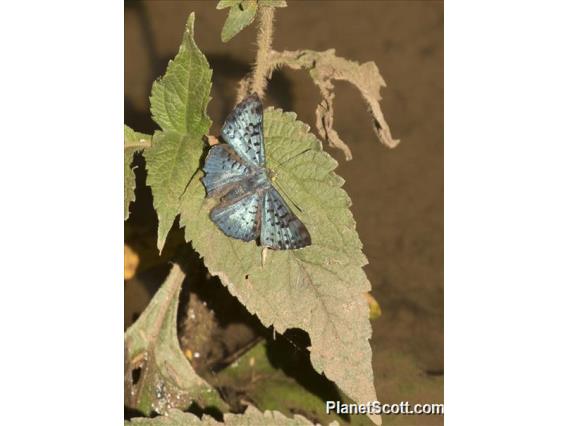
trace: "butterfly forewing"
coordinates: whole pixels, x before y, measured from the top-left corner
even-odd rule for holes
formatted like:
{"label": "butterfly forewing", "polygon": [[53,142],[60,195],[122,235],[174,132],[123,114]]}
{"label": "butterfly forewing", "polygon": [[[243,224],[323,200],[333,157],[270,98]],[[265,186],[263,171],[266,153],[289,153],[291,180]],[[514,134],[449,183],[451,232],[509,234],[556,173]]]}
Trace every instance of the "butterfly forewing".
{"label": "butterfly forewing", "polygon": [[225,122],[221,131],[221,135],[226,142],[231,145],[240,156],[247,161],[259,167],[265,167],[265,161],[263,131],[263,112],[262,105],[257,95],[255,94],[250,96],[237,105],[229,115]]}
{"label": "butterfly forewing", "polygon": [[242,160],[229,145],[223,144],[212,146],[207,156],[204,166],[204,170],[206,174],[203,180],[208,196],[223,192],[227,185],[233,184],[244,179],[252,173],[252,166],[245,164]]}

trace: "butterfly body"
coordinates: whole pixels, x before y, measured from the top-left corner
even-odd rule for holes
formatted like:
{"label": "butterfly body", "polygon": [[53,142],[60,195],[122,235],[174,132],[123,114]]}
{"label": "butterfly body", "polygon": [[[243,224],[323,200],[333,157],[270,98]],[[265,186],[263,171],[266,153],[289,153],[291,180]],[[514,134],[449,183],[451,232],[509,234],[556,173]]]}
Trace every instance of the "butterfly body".
{"label": "butterfly body", "polygon": [[220,199],[220,203],[212,209],[210,217],[226,235],[245,241],[259,240],[261,245],[275,249],[297,249],[311,244],[311,237],[305,226],[290,209],[272,183],[273,173],[266,168],[264,147],[262,105],[256,95],[252,95],[237,105],[224,124],[221,134],[227,144],[219,144],[212,147],[207,156],[204,167],[205,175],[203,182],[206,188],[208,198],[215,197]]}

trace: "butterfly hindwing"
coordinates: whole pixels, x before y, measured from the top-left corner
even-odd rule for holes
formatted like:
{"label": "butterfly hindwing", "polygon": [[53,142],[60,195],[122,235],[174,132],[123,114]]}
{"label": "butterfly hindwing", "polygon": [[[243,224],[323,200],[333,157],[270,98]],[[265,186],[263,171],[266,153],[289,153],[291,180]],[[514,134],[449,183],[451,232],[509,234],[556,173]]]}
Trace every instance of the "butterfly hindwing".
{"label": "butterfly hindwing", "polygon": [[225,122],[221,131],[221,135],[226,142],[231,145],[240,156],[247,161],[259,167],[265,167],[264,141],[263,136],[263,111],[261,102],[257,95],[253,94],[245,99],[237,105],[229,115]]}
{"label": "butterfly hindwing", "polygon": [[261,245],[275,249],[296,249],[311,245],[311,237],[306,227],[290,209],[275,188],[272,187],[264,193],[264,200],[262,212],[262,222],[260,236]]}
{"label": "butterfly hindwing", "polygon": [[257,193],[253,193],[242,197],[236,200],[229,200],[221,203],[211,210],[210,216],[213,221],[227,236],[245,241],[251,241],[258,237],[260,227],[261,209],[263,202],[261,196]]}

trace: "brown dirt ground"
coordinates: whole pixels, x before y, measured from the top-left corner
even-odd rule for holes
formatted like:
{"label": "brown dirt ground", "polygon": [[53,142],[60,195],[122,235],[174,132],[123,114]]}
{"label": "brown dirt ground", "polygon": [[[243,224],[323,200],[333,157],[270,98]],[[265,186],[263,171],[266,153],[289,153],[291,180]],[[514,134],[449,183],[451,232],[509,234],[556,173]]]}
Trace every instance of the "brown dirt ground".
{"label": "brown dirt ground", "polygon": [[[375,61],[388,85],[382,92],[382,106],[394,138],[402,140],[398,148],[391,150],[379,144],[375,137],[363,103],[355,89],[346,84],[337,84],[335,128],[353,150],[353,161],[346,162],[339,151],[330,151],[340,164],[337,173],[346,179],[345,188],[353,200],[352,209],[369,263],[366,271],[383,311],[381,318],[373,322],[373,364],[378,395],[383,402],[443,402],[443,3],[435,1],[289,1],[289,8],[277,10],[274,47],[280,50],[336,48],[338,55],[361,62]],[[125,3],[125,123],[140,131],[152,132],[156,126],[150,120],[148,98],[152,81],[164,72],[166,63],[177,51],[186,18],[191,11],[196,11],[196,41],[210,61],[214,74],[212,98],[208,111],[214,123],[212,134],[218,134],[220,124],[234,103],[236,84],[253,62],[255,30],[250,26],[227,44],[221,43],[220,34],[227,11],[216,11],[214,1],[166,1],[132,2]],[[285,70],[276,74],[270,86],[267,104],[295,111],[301,120],[313,126],[318,92],[304,72]],[[430,425],[443,423],[443,418],[436,416],[406,417],[385,415],[383,423],[401,425]]]}

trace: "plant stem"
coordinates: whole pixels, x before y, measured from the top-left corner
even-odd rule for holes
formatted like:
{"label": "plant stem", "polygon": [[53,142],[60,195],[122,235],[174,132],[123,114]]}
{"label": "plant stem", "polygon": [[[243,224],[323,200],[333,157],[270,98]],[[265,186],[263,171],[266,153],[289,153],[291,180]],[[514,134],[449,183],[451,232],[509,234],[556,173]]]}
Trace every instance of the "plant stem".
{"label": "plant stem", "polygon": [[128,149],[132,148],[143,149],[150,148],[151,146],[151,142],[147,140],[143,139],[138,140],[140,141],[134,142],[126,142],[124,145],[124,149]]}
{"label": "plant stem", "polygon": [[252,93],[256,92],[259,98],[263,98],[268,76],[271,70],[270,57],[273,32],[274,8],[269,6],[260,6],[258,11],[259,15],[259,28],[257,38],[257,51],[256,62],[252,78],[251,91]]}

